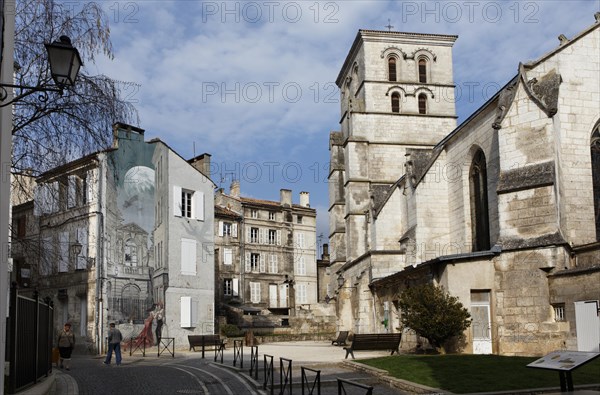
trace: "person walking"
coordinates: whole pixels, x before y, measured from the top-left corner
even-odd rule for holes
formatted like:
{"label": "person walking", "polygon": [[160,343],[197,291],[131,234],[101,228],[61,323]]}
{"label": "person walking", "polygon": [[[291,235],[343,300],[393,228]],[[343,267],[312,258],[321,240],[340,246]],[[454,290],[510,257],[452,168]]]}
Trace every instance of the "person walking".
{"label": "person walking", "polygon": [[115,323],[110,323],[110,327],[108,335],[108,350],[106,358],[103,363],[110,366],[113,350],[114,352],[117,366],[121,365],[122,358],[121,355],[121,344],[123,337],[119,329],[115,327]]}
{"label": "person walking", "polygon": [[68,321],[64,326],[63,330],[59,334],[57,340],[57,344],[59,349],[60,361],[59,367],[62,368],[64,367],[66,370],[70,370],[70,364],[71,356],[73,349],[75,345],[75,336],[71,329],[71,325]]}
{"label": "person walking", "polygon": [[159,302],[156,307],[153,313],[152,314],[154,318],[155,318],[157,323],[155,331],[157,347],[160,345],[160,341],[162,336],[162,331],[164,315],[164,310],[163,303]]}

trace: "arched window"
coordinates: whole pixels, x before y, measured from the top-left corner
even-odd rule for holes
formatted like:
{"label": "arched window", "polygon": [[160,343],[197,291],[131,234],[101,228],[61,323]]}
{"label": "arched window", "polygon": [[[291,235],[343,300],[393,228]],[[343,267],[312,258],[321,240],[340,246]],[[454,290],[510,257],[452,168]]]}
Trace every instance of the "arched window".
{"label": "arched window", "polygon": [[418,60],[418,68],[419,82],[422,83],[427,83],[427,60],[423,58],[422,58]]}
{"label": "arched window", "polygon": [[396,58],[392,56],[388,60],[388,67],[389,81],[397,81],[397,79]]}
{"label": "arched window", "polygon": [[596,240],[600,240],[600,122],[596,127],[591,139],[591,156],[592,172],[593,194],[595,221]]}
{"label": "arched window", "polygon": [[425,94],[423,93],[421,93],[418,97],[418,108],[419,114],[426,114],[427,112],[427,98]]}
{"label": "arched window", "polygon": [[400,94],[396,92],[393,92],[391,96],[391,104],[392,112],[395,113],[399,113],[400,111]]}
{"label": "arched window", "polygon": [[490,249],[489,216],[488,211],[487,180],[487,171],[485,155],[482,150],[478,150],[474,157],[470,171],[470,190],[471,212],[472,244],[473,251],[481,251]]}

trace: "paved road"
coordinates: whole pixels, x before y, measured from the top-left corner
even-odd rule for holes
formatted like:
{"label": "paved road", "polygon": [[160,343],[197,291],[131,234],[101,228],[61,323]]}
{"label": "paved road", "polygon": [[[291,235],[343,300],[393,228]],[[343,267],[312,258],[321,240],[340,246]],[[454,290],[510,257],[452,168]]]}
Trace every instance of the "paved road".
{"label": "paved road", "polygon": [[[223,363],[214,362],[214,352],[207,352],[206,359],[202,359],[199,352],[177,352],[175,359],[168,355],[156,356],[154,349],[145,356],[139,355],[130,356],[125,352],[122,366],[111,365],[107,366],[102,363],[103,359],[97,356],[74,355],[70,371],[58,371],[54,395],[79,395],[114,394],[118,395],[161,394],[245,395],[250,394],[270,394],[270,388],[263,390],[264,375],[264,354],[274,355],[273,366],[274,394],[279,394],[281,382],[289,389],[289,376],[280,378],[280,367],[279,352],[287,352],[286,358],[294,358],[291,372],[292,394],[302,394],[301,366],[320,371],[321,395],[337,394],[337,377],[374,388],[374,395],[395,395],[404,393],[379,382],[372,376],[364,372],[359,372],[341,364],[341,357],[330,352],[339,350],[328,348],[329,356],[322,352],[322,345],[311,348],[305,343],[289,343],[285,345],[260,346],[266,351],[259,353],[259,368],[257,381],[249,376],[250,360],[249,349],[245,350],[243,370],[239,361],[233,367],[233,350],[225,350]],[[366,390],[345,385],[346,395],[365,394]],[[314,381],[317,373],[307,370],[307,383],[305,394],[311,394],[308,389]],[[315,386],[314,394],[318,394]]]}

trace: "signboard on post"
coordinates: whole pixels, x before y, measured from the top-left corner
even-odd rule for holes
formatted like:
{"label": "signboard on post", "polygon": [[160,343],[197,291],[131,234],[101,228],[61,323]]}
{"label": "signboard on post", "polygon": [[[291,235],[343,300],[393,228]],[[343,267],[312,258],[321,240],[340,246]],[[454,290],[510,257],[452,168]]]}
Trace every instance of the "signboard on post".
{"label": "signboard on post", "polygon": [[562,350],[563,351],[554,351],[528,364],[527,367],[554,370],[559,372],[561,391],[574,391],[571,372],[575,369],[587,363],[600,356],[600,353],[596,352],[587,352]]}

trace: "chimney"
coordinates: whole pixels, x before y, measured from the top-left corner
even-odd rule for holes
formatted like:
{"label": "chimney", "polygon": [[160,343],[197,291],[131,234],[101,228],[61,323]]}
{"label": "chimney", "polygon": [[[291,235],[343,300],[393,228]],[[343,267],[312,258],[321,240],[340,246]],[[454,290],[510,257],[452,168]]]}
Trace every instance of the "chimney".
{"label": "chimney", "polygon": [[233,180],[230,186],[230,195],[233,197],[239,198],[240,196],[240,182],[237,180]]}
{"label": "chimney", "polygon": [[310,195],[309,192],[300,192],[300,206],[305,207],[310,207],[309,198]]}
{"label": "chimney", "polygon": [[144,142],[144,134],[145,130],[134,126],[123,123],[118,122],[113,124],[113,148],[119,149],[119,140],[127,140],[131,141]]}
{"label": "chimney", "polygon": [[188,161],[193,167],[199,171],[208,178],[210,178],[211,166],[211,155],[207,153],[204,153]]}
{"label": "chimney", "polygon": [[287,207],[291,207],[292,203],[292,191],[287,189],[280,189],[280,202],[282,206]]}
{"label": "chimney", "polygon": [[329,260],[329,255],[328,244],[323,244],[322,247],[322,259],[325,260]]}

